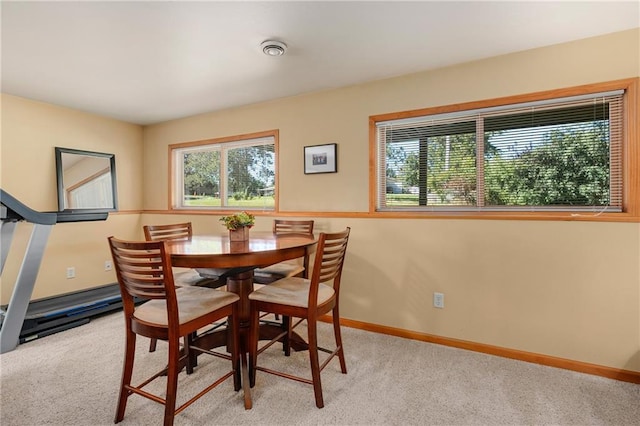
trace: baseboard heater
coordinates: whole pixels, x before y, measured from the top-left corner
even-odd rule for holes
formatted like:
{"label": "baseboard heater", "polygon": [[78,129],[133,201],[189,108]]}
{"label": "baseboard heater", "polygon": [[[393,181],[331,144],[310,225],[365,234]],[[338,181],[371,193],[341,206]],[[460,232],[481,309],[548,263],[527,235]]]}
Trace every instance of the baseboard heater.
{"label": "baseboard heater", "polygon": [[[122,309],[122,302],[118,284],[114,283],[90,289],[32,301],[29,304],[19,337],[19,342],[23,343],[88,323],[91,318]],[[0,323],[3,321],[7,306],[0,306]]]}

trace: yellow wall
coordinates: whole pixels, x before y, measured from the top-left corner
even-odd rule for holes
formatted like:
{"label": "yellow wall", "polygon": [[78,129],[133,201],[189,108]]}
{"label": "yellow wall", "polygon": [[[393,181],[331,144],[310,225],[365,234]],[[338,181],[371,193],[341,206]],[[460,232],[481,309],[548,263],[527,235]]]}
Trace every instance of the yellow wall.
{"label": "yellow wall", "polygon": [[[330,218],[318,216],[318,231],[353,227],[343,279],[342,316],[349,319],[631,370],[640,372],[640,223],[404,219]],[[144,128],[145,210],[165,210],[168,205],[168,144],[279,129],[280,211],[285,212],[361,212],[368,212],[368,119],[371,115],[507,96],[640,76],[640,31],[634,30],[345,88],[191,117]],[[304,175],[302,165],[303,146],[338,142],[338,174]],[[144,214],[144,223],[164,223],[186,219],[193,221],[196,232],[221,232],[215,216]],[[445,293],[445,310],[432,308],[433,291]],[[258,229],[268,230],[272,217],[258,217]]]}
{"label": "yellow wall", "polygon": [[[2,95],[2,188],[37,210],[56,210],[54,146],[116,153],[119,205],[126,213],[112,214],[106,222],[58,224],[54,227],[36,286],[34,299],[115,281],[113,275],[102,270],[104,260],[108,259],[106,236],[141,237],[141,224],[193,220],[195,232],[222,232],[216,215],[149,213],[168,209],[168,144],[276,129],[280,130],[280,209],[283,213],[314,216],[318,231],[353,227],[344,273],[341,312],[345,318],[640,372],[640,223],[619,223],[479,220],[374,219],[349,215],[368,211],[368,119],[370,115],[478,100],[640,76],[640,33],[638,29],[346,88],[290,98],[178,120],[142,128],[71,110]],[[338,142],[338,174],[303,175],[302,163],[303,146]],[[2,297],[6,296],[19,265],[12,258],[3,274]],[[432,308],[433,291],[445,293],[445,310]],[[269,230],[272,216],[259,216],[256,230]],[[15,238],[21,245],[28,235],[29,224],[22,224]],[[77,266],[77,279],[64,279],[66,266]],[[336,218],[313,214],[337,211]]]}
{"label": "yellow wall", "polygon": [[[1,161],[0,184],[3,189],[31,208],[38,211],[58,211],[54,146],[115,154],[119,208],[123,213],[111,214],[106,222],[59,223],[52,228],[32,297],[37,299],[85,289],[115,282],[114,272],[104,272],[104,261],[110,259],[106,239],[110,234],[125,237],[141,237],[139,212],[142,208],[142,127],[69,109],[2,94],[1,103]],[[0,304],[8,304],[32,228],[31,224],[22,222],[17,225],[2,278]],[[66,267],[76,267],[76,278],[66,279]]]}

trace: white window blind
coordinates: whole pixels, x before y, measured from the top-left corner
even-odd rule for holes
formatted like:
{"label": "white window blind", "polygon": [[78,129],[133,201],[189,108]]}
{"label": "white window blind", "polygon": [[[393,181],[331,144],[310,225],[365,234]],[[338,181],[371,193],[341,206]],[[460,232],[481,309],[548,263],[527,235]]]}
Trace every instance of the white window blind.
{"label": "white window blind", "polygon": [[622,90],[550,100],[386,121],[377,123],[377,207],[378,211],[401,210],[436,211],[447,210],[521,210],[532,211],[559,210],[622,211]]}

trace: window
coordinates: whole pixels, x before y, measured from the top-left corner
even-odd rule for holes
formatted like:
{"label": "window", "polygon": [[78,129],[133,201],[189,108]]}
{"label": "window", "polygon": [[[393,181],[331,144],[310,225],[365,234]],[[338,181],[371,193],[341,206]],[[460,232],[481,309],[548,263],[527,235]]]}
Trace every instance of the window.
{"label": "window", "polygon": [[277,131],[212,140],[171,145],[170,150],[173,168],[173,209],[219,209],[240,208],[244,210],[275,210],[276,201],[276,149]]}
{"label": "window", "polygon": [[[625,89],[581,93],[577,90],[569,96],[527,96],[526,102],[505,102],[500,100],[468,104],[469,109],[456,106],[371,117],[371,130],[375,153],[375,186],[372,190],[374,210],[382,212],[436,212],[440,213],[517,212],[581,212],[596,214],[625,212],[625,197],[624,166],[631,167],[636,160],[624,158],[625,134]],[[525,99],[515,97],[509,100]]]}

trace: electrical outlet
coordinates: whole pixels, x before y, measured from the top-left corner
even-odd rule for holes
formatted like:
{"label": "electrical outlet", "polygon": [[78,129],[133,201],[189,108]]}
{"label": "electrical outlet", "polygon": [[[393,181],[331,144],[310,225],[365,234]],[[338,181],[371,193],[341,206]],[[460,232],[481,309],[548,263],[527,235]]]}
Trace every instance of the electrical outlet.
{"label": "electrical outlet", "polygon": [[69,279],[75,278],[75,267],[68,267],[66,271],[66,278]]}
{"label": "electrical outlet", "polygon": [[110,260],[106,260],[104,263],[104,270],[107,271],[111,271],[113,268],[112,261]]}
{"label": "electrical outlet", "polygon": [[434,292],[433,297],[433,306],[437,308],[444,308],[444,294],[442,293]]}

